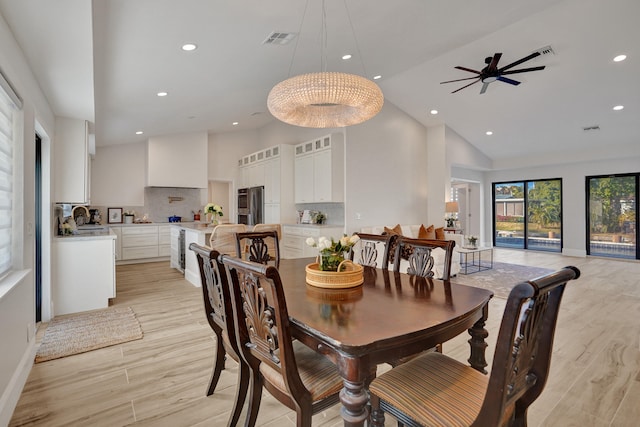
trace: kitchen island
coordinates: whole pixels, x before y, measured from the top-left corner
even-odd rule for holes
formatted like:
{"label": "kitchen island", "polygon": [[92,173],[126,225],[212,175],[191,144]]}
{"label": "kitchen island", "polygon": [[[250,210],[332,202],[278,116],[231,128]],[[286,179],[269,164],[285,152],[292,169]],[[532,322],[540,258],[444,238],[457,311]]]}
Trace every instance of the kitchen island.
{"label": "kitchen island", "polygon": [[114,298],[116,294],[115,267],[115,248],[116,234],[108,227],[101,228],[81,230],[79,234],[56,236],[53,241],[52,262],[53,267],[52,282],[52,314],[59,315],[109,307],[109,298]]}
{"label": "kitchen island", "polygon": [[[205,246],[209,246],[209,239],[214,227],[210,226],[206,223],[202,222],[190,222],[188,223],[173,223],[171,229],[171,267],[184,271],[185,279],[197,287],[202,286],[201,281],[199,268],[195,254],[189,250],[189,244],[194,243]],[[184,231],[184,241],[180,237],[180,231]],[[184,262],[180,260],[184,254]]]}

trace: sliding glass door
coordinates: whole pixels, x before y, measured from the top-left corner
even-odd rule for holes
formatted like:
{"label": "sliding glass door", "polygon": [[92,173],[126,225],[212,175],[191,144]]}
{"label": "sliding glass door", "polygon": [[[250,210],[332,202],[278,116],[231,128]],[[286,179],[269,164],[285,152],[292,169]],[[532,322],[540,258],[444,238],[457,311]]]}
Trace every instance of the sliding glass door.
{"label": "sliding glass door", "polygon": [[494,246],[551,251],[560,252],[562,247],[562,188],[560,179],[525,181],[493,184],[494,218]]}
{"label": "sliding glass door", "polygon": [[587,226],[588,230],[587,253],[593,255],[621,258],[638,259],[638,247],[637,242],[638,226],[637,203],[639,174],[587,177],[587,203],[588,207]]}

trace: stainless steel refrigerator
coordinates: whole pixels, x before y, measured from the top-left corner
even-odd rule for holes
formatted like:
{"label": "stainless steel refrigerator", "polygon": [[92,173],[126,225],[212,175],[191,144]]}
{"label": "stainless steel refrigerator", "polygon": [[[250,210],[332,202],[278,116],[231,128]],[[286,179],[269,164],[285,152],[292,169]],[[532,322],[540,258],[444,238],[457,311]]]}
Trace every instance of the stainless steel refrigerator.
{"label": "stainless steel refrigerator", "polygon": [[264,186],[244,188],[238,190],[238,224],[254,225],[260,223],[264,223]]}

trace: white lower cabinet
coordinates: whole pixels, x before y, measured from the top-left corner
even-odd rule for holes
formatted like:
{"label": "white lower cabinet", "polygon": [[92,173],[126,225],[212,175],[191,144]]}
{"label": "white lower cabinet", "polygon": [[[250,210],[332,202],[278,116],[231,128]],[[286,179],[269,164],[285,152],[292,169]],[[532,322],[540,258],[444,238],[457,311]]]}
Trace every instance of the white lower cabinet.
{"label": "white lower cabinet", "polygon": [[157,258],[159,255],[159,249],[158,226],[141,225],[141,226],[122,227],[122,260],[140,259],[149,258]]}
{"label": "white lower cabinet", "polygon": [[52,294],[54,310],[54,316],[109,307],[109,298],[114,298],[116,284],[115,280],[114,237],[94,239],[90,238],[63,237],[54,239],[52,287]]}
{"label": "white lower cabinet", "polygon": [[310,246],[306,244],[306,239],[311,236],[317,241],[320,236],[336,240],[342,237],[344,229],[342,226],[292,225],[282,225],[282,239],[280,243],[280,247],[281,257],[285,259],[290,259],[311,257],[315,257],[318,253],[318,249]]}
{"label": "white lower cabinet", "polygon": [[171,257],[171,232],[172,226],[165,225],[163,226],[158,226],[158,256],[163,257]]}

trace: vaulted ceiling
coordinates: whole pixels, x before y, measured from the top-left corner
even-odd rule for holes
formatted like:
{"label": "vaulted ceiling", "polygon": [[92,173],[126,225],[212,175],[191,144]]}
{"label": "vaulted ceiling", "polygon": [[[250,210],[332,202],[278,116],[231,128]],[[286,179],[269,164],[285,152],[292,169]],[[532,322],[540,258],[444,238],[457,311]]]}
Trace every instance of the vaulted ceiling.
{"label": "vaulted ceiling", "polygon": [[[205,130],[216,133],[260,128],[274,119],[265,108],[268,92],[277,82],[299,73],[320,71],[323,56],[327,69],[383,78],[376,81],[389,101],[426,126],[444,123],[491,158],[498,159],[556,153],[561,156],[608,147],[610,153],[625,153],[640,146],[640,83],[640,27],[636,22],[640,12],[638,0],[485,0],[481,2],[420,0],[326,0],[326,50],[321,49],[321,2],[317,0],[237,0],[93,0],[0,0],[0,12],[12,29],[56,115],[87,119],[94,122],[98,146],[143,141],[151,136]],[[545,70],[509,76],[522,83],[518,86],[494,81],[481,96],[481,82],[453,94],[452,92],[470,81],[445,84],[439,82],[474,76],[454,66],[479,70],[485,66],[484,58],[500,51],[502,67],[548,45],[555,53],[537,57],[515,68],[546,65]],[[273,31],[298,34],[286,45],[269,45],[262,43]],[[190,53],[180,49],[188,41],[199,46]],[[627,54],[625,62],[612,61],[617,54]],[[346,52],[354,55],[350,61],[340,59]],[[169,96],[157,97],[159,91],[167,91]],[[613,111],[615,105],[624,105],[624,110]],[[600,130],[582,130],[596,125]]]}

